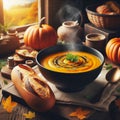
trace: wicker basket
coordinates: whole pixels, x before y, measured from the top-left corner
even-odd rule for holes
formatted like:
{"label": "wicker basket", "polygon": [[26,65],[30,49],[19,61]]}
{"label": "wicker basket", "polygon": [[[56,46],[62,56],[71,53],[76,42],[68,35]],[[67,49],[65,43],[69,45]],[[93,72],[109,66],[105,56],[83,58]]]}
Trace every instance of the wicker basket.
{"label": "wicker basket", "polygon": [[97,27],[100,28],[102,28],[110,30],[115,30],[120,29],[120,15],[116,14],[117,15],[112,15],[98,14],[96,11],[96,9],[98,5],[93,5],[86,7],[86,10],[89,21]]}

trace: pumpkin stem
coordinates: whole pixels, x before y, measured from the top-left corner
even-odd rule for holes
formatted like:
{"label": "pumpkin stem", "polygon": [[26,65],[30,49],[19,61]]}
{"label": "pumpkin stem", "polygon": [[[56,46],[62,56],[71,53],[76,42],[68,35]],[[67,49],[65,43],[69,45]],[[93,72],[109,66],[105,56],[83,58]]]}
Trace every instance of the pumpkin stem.
{"label": "pumpkin stem", "polygon": [[40,21],[39,26],[41,27],[43,20],[45,20],[45,17],[42,17]]}

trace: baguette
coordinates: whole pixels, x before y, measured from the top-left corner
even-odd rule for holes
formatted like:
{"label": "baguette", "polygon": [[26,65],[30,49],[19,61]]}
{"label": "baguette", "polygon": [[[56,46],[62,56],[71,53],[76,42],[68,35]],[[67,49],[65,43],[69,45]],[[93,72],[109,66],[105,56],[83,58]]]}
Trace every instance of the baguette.
{"label": "baguette", "polygon": [[11,78],[17,90],[21,96],[28,105],[29,106],[36,111],[43,112],[50,110],[54,105],[55,103],[55,98],[54,94],[51,89],[45,81],[40,78],[34,70],[30,67],[24,64],[20,64],[16,66],[12,69],[11,76]]}

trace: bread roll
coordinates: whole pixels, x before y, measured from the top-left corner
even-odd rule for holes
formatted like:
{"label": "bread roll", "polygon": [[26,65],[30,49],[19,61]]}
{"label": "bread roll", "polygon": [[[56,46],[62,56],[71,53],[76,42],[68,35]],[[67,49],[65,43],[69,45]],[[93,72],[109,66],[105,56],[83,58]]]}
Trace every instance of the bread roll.
{"label": "bread roll", "polygon": [[120,14],[120,6],[117,2],[113,1],[108,1],[105,3],[108,7],[109,6],[110,9],[113,9],[111,10],[117,14]]}
{"label": "bread roll", "polygon": [[106,5],[101,5],[97,7],[96,10],[99,14],[107,14],[111,12],[112,12],[110,8]]}
{"label": "bread roll", "polygon": [[54,106],[55,102],[55,98],[54,94],[48,85],[44,80],[40,80],[43,79],[39,77],[32,68],[24,64],[20,64],[16,66],[12,69],[11,76],[11,78],[17,90],[26,103],[33,109],[36,111],[43,112],[49,110]]}

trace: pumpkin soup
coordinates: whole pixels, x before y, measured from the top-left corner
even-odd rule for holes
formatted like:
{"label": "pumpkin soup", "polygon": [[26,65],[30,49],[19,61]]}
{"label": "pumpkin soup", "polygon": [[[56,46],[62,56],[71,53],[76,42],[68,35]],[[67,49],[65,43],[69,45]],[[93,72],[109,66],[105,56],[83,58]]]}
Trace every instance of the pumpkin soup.
{"label": "pumpkin soup", "polygon": [[61,52],[49,55],[44,58],[41,62],[42,65],[46,68],[50,70],[64,73],[73,73],[84,72],[92,70],[96,68],[101,65],[101,60],[96,56],[92,54],[86,52],[78,51],[64,51],[66,52]]}

